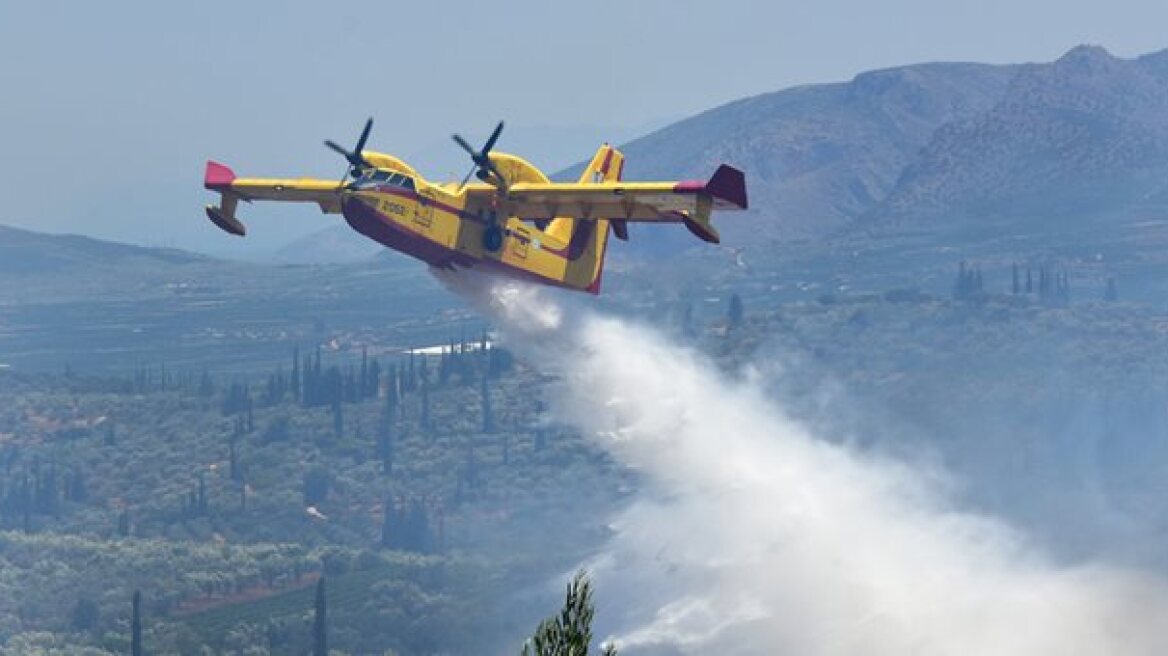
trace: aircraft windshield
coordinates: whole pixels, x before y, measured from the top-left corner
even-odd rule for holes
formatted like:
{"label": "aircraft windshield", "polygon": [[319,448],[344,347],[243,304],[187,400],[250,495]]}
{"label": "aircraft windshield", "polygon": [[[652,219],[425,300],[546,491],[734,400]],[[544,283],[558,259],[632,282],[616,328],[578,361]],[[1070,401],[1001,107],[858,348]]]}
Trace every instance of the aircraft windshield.
{"label": "aircraft windshield", "polygon": [[371,172],[367,172],[362,179],[375,183],[387,184],[412,190],[416,188],[413,179],[403,174],[395,172],[382,170]]}

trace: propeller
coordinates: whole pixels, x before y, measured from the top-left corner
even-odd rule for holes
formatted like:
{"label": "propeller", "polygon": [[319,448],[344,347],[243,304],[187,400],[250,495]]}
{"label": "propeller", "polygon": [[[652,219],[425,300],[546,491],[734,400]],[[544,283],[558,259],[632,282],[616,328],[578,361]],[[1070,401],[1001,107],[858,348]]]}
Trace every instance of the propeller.
{"label": "propeller", "polygon": [[[507,181],[488,155],[497,141],[504,127],[504,122],[500,121],[482,148],[476,151],[464,138],[457,134],[452,135],[453,140],[471,156],[474,165],[461,182],[460,188],[465,186],[473,173],[481,181],[494,185],[502,190],[506,189]],[[493,182],[491,176],[495,177]]]}
{"label": "propeller", "polygon": [[350,170],[345,173],[356,177],[362,171],[372,165],[363,157],[362,153],[370,134],[373,123],[372,116],[367,121],[361,133],[356,145],[352,151],[347,150],[332,140],[325,140],[324,144],[331,149],[340,154],[350,163]]}

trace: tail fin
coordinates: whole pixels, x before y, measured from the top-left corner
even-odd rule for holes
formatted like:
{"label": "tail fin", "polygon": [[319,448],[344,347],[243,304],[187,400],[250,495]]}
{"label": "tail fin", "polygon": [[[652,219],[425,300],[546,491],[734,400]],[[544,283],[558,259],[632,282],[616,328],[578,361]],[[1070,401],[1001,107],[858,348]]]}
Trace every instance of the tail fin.
{"label": "tail fin", "polygon": [[[602,271],[609,233],[610,221],[605,219],[558,217],[547,228],[547,234],[568,244],[569,263],[565,275],[565,283],[595,294],[599,292]],[[605,143],[598,150],[580,178],[581,184],[619,181],[623,172],[624,154]]]}
{"label": "tail fin", "polygon": [[[604,144],[598,150],[580,177],[579,182],[583,184],[610,181],[616,181],[621,179],[624,156],[608,144]],[[549,235],[564,243],[569,243],[572,238],[576,221],[569,217],[559,217],[552,220],[546,230]]]}

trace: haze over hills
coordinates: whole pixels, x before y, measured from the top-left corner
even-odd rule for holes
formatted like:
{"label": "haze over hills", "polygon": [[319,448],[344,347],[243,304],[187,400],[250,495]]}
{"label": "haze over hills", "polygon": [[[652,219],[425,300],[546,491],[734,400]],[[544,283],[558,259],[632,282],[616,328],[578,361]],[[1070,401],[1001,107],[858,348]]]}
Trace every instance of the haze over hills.
{"label": "haze over hills", "polygon": [[1080,45],[1053,63],[1020,67],[1000,100],[991,109],[965,121],[953,121],[938,130],[917,159],[904,169],[894,189],[864,218],[879,223],[891,224],[1033,219],[1062,219],[1061,223],[1094,217],[1137,218],[1160,214],[1168,207],[1168,50],[1129,60],[1114,57],[1101,47]]}
{"label": "haze over hills", "polygon": [[[862,73],[850,82],[800,87],[737,101],[686,120],[622,146],[628,157],[628,178],[703,178],[721,160],[746,170],[752,208],[746,216],[727,215],[717,222],[727,245],[751,246],[795,240],[925,228],[977,229],[988,222],[1062,218],[1048,227],[1062,228],[1068,219],[1140,221],[1163,216],[1168,200],[1168,50],[1129,60],[1116,58],[1099,46],[1078,46],[1054,62],[1012,66],[936,63]],[[634,233],[653,231],[655,239],[634,239],[634,251],[669,251],[689,247],[686,234],[652,227]],[[1026,233],[1036,227],[1028,222],[1013,229]],[[578,166],[561,175],[573,176]]]}
{"label": "haze over hills", "polygon": [[166,263],[171,264],[186,264],[212,261],[209,257],[177,249],[137,246],[101,240],[79,235],[53,235],[0,225],[0,273],[17,274],[50,274],[64,270],[79,271],[86,269],[109,269],[132,264]]}
{"label": "haze over hills", "polygon": [[628,179],[706,178],[721,161],[730,163],[746,171],[751,207],[747,216],[725,216],[718,224],[727,243],[755,243],[760,232],[767,240],[825,235],[842,229],[880,199],[895,184],[899,171],[908,164],[937,128],[951,121],[966,119],[992,107],[1012,77],[1013,67],[941,62],[864,73],[849,82],[798,87],[737,101],[678,123],[625,145]]}

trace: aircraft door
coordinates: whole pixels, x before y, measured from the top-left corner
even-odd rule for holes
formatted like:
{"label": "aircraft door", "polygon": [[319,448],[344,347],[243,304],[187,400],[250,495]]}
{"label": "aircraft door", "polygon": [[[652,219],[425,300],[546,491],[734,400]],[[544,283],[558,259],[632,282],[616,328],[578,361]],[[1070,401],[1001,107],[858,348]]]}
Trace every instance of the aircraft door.
{"label": "aircraft door", "polygon": [[419,192],[417,196],[417,201],[415,205],[414,223],[423,228],[429,229],[432,225],[434,200],[431,194],[423,192]]}

